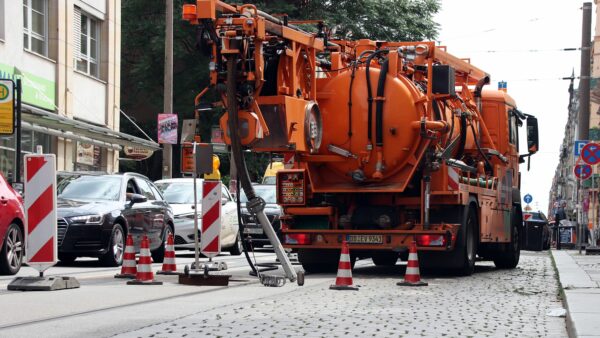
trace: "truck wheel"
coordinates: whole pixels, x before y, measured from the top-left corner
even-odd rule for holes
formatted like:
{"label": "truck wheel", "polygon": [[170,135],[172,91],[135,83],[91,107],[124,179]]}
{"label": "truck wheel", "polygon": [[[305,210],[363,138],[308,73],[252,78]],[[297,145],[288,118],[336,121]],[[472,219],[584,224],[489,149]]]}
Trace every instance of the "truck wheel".
{"label": "truck wheel", "polygon": [[397,262],[399,255],[395,252],[374,252],[372,258],[372,260],[375,266],[395,266]]}
{"label": "truck wheel", "polygon": [[[338,263],[340,256],[340,250],[316,250],[298,249],[298,259],[304,269],[307,273],[327,273],[336,272],[338,267]],[[351,255],[352,267],[354,266],[355,259]]]}
{"label": "truck wheel", "polygon": [[459,232],[455,249],[457,254],[456,271],[459,275],[465,276],[469,276],[473,274],[474,270],[477,248],[476,228],[478,229],[477,213],[474,207],[469,204],[466,214],[466,216],[463,220],[461,228]]}
{"label": "truck wheel", "polygon": [[496,267],[500,269],[511,269],[515,268],[518,264],[520,257],[520,234],[519,234],[521,226],[520,225],[522,222],[520,213],[517,207],[513,206],[511,213],[511,226],[512,224],[511,235],[512,239],[511,242],[504,246],[504,250],[497,253],[493,260]]}

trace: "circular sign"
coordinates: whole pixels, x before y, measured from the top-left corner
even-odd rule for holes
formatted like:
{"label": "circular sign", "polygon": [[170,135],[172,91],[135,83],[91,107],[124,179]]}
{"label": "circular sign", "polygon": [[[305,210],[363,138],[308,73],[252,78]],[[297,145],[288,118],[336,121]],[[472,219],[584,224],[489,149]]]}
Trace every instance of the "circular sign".
{"label": "circular sign", "polygon": [[0,83],[0,100],[5,100],[9,95],[9,90],[8,86],[5,85]]}
{"label": "circular sign", "polygon": [[532,199],[532,195],[528,194],[527,193],[524,197],[524,201],[528,204],[532,202],[533,198]]}
{"label": "circular sign", "polygon": [[594,165],[600,163],[600,145],[592,142],[587,144],[582,148],[581,153],[581,159],[586,163],[590,165]]}
{"label": "circular sign", "polygon": [[574,173],[577,178],[584,180],[589,179],[592,174],[592,169],[590,165],[584,164],[579,164],[574,167]]}

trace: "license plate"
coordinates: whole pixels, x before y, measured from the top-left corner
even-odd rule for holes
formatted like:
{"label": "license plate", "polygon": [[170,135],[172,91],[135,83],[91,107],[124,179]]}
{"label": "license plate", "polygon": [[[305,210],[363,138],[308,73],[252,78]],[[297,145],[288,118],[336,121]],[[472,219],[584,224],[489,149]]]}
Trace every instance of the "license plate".
{"label": "license plate", "polygon": [[383,242],[383,235],[347,235],[345,240],[349,243],[356,244],[382,244]]}
{"label": "license plate", "polygon": [[246,227],[243,232],[246,234],[263,234],[263,229],[261,228],[250,228]]}

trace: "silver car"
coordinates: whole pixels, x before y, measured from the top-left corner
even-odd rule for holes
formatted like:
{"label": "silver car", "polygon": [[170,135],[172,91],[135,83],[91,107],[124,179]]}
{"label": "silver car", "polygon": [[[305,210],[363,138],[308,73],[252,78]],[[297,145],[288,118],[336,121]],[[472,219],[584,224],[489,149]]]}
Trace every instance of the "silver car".
{"label": "silver car", "polygon": [[[175,226],[175,249],[194,249],[194,205],[193,178],[175,178],[156,181],[155,184],[162,192],[165,199],[173,209]],[[240,255],[242,252],[242,244],[239,232],[236,203],[226,187],[222,184],[221,230],[220,237],[222,251],[228,251],[233,255]],[[197,179],[198,226],[201,227],[202,203],[202,187],[203,179]],[[200,238],[200,230],[197,237]]]}

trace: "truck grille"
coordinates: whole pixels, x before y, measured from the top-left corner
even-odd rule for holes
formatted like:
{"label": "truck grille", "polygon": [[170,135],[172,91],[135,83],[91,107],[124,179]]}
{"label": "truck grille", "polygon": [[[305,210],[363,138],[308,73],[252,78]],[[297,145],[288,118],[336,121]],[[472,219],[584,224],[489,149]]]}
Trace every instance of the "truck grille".
{"label": "truck grille", "polygon": [[68,223],[63,219],[58,219],[57,222],[57,243],[59,247],[62,243],[65,237],[68,227]]}

